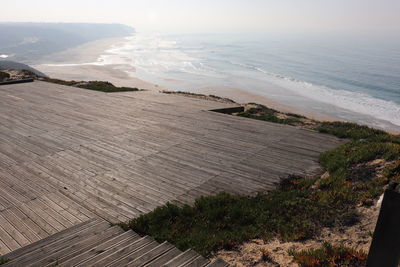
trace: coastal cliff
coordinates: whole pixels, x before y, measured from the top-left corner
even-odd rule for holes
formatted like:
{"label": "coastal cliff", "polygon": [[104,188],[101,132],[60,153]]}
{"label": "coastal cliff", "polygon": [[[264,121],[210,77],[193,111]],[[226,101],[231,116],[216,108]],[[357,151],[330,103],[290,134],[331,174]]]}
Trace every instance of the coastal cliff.
{"label": "coastal cliff", "polygon": [[107,38],[115,38],[133,35],[135,31],[132,27],[120,24],[106,24],[84,23],[0,23],[0,54],[4,58],[10,59],[26,63],[31,63],[43,56],[70,48],[84,43]]}

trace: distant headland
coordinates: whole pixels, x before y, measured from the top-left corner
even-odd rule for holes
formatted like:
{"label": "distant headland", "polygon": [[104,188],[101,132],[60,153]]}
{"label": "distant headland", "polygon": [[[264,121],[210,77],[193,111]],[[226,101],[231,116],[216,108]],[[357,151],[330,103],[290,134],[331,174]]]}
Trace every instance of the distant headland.
{"label": "distant headland", "polygon": [[4,58],[29,64],[45,55],[61,51],[84,43],[106,38],[115,38],[128,36],[132,35],[136,30],[132,27],[120,24],[106,24],[84,23],[32,23],[28,22],[20,23],[8,22],[6,23],[0,23],[0,36],[3,36],[0,40],[0,56]]}

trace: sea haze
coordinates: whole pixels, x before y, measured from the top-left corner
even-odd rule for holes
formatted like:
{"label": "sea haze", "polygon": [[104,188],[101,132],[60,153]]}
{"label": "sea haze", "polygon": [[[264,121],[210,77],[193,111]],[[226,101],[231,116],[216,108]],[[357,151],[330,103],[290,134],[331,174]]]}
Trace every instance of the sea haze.
{"label": "sea haze", "polygon": [[280,35],[274,34],[252,35],[167,35],[143,34],[139,33],[132,37],[128,37],[123,45],[115,46],[99,59],[104,64],[131,64],[138,70],[134,75],[174,89],[200,92],[205,88],[239,88],[298,108],[302,111],[306,109],[341,119],[353,121],[387,129],[394,125],[400,126],[400,42],[373,38],[363,38],[328,36]]}
{"label": "sea haze", "polygon": [[104,38],[121,37],[132,35],[135,30],[131,27],[119,24],[105,24],[83,23],[11,23],[0,22],[0,59],[7,59],[28,64],[34,63],[44,56],[57,52],[88,42]]}

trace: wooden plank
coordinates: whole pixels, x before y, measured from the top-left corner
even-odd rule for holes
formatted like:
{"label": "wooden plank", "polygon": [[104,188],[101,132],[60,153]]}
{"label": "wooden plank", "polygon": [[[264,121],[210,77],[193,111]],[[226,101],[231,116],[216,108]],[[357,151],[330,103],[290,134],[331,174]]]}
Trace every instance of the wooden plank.
{"label": "wooden plank", "polygon": [[[6,233],[22,247],[29,244],[30,242],[28,239],[5,218],[3,213],[0,213],[0,226]],[[2,239],[3,241],[5,240],[3,239]]]}
{"label": "wooden plank", "polygon": [[50,235],[58,232],[59,231],[55,228],[44,219],[36,213],[38,212],[42,213],[41,212],[36,210],[32,210],[28,205],[24,204],[23,204],[17,208],[26,215],[25,216],[32,220],[34,222],[48,234]]}
{"label": "wooden plank", "polygon": [[4,255],[10,252],[11,251],[5,243],[1,240],[0,241],[0,256],[3,255]]}
{"label": "wooden plank", "polygon": [[119,266],[115,264],[123,264],[123,265],[127,264],[127,266],[141,266],[145,265],[169,252],[170,250],[174,249],[173,245],[172,245],[167,242],[164,242],[151,250],[143,253],[138,257],[135,260],[133,256],[135,254],[139,255],[138,252],[132,254],[128,257],[119,262],[112,265],[110,266]]}
{"label": "wooden plank", "polygon": [[74,257],[71,257],[66,261],[59,265],[62,266],[74,266],[82,262],[88,261],[97,255],[104,253],[110,249],[116,247],[123,245],[123,242],[129,242],[131,243],[141,238],[138,235],[132,231],[127,231],[96,246]]}
{"label": "wooden plank", "polygon": [[136,241],[125,246],[120,246],[114,249],[111,249],[108,253],[104,255],[100,255],[91,259],[91,261],[79,266],[108,266],[112,263],[114,263],[123,259],[128,256],[132,253],[139,251],[143,249],[151,249],[159,245],[154,239],[148,237],[144,237]]}
{"label": "wooden plank", "polygon": [[[94,224],[84,230],[71,234],[67,231],[66,231],[69,235],[63,239],[59,239],[52,243],[48,243],[43,246],[40,246],[34,249],[27,253],[25,253],[20,257],[13,260],[13,265],[20,266],[29,266],[39,261],[43,260],[57,252],[75,244],[79,242],[83,242],[87,239],[91,237],[95,236],[106,231],[110,228],[108,224],[101,223],[99,224]],[[38,266],[43,266],[39,264]]]}
{"label": "wooden plank", "polygon": [[119,235],[124,232],[120,227],[114,226],[101,233],[97,235],[94,235],[84,240],[83,241],[79,240],[70,246],[68,247],[66,246],[62,249],[48,256],[43,257],[38,261],[30,265],[34,266],[53,266],[54,264],[58,264],[62,263],[66,261],[70,258],[72,258],[83,253],[89,249],[103,243],[112,238]]}
{"label": "wooden plank", "polygon": [[18,208],[15,207],[3,212],[6,212],[11,213],[20,220],[40,238],[44,238],[48,236],[49,234],[35,222],[29,217],[18,209]]}
{"label": "wooden plank", "polygon": [[74,226],[70,228],[53,235],[40,240],[40,241],[33,243],[20,249],[13,251],[6,256],[11,260],[17,259],[35,251],[36,250],[42,247],[55,245],[61,242],[65,242],[71,238],[78,233],[88,229],[103,222],[100,220],[92,219],[82,223]]}
{"label": "wooden plank", "polygon": [[164,264],[178,255],[181,254],[181,251],[176,248],[172,248],[172,249],[161,256],[152,261],[145,265],[145,266],[152,267],[156,267],[163,266]]}
{"label": "wooden plank", "polygon": [[180,254],[163,265],[166,267],[176,267],[181,266],[187,262],[191,261],[193,259],[198,257],[198,254],[194,251],[190,249],[189,249],[184,252]]}
{"label": "wooden plank", "polygon": [[20,233],[30,241],[30,243],[40,240],[40,238],[39,234],[35,232],[35,230],[30,228],[23,220],[18,217],[9,209],[2,211],[1,214],[2,214],[4,218],[6,218],[9,223],[13,225],[18,231]]}

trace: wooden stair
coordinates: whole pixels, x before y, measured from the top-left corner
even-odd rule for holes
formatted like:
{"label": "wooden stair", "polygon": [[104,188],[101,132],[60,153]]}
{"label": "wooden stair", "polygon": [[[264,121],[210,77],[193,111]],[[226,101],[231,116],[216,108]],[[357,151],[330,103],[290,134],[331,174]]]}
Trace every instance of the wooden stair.
{"label": "wooden stair", "polygon": [[153,266],[151,267],[162,266],[174,267],[183,266],[204,266],[223,267],[229,265],[221,260],[218,260],[212,263],[194,251],[190,250],[183,252],[179,250],[171,244],[167,242],[159,243],[149,236],[142,237],[132,231],[125,231],[118,226],[112,226],[107,222],[101,219],[96,218],[77,225],[9,253],[2,257],[9,261],[2,266],[79,266]]}

